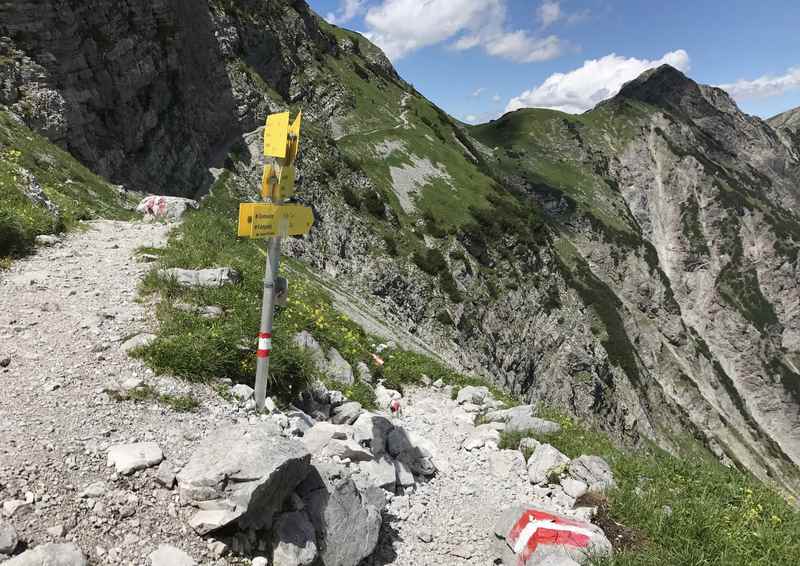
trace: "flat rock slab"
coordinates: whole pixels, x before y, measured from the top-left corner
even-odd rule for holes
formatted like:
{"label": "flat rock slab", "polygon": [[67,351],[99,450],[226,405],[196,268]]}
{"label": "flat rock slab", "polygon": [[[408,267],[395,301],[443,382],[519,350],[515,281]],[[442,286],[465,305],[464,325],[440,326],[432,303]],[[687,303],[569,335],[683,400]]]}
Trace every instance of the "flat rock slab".
{"label": "flat rock slab", "polygon": [[152,552],[149,556],[151,566],[196,566],[196,562],[185,552],[171,545],[161,544],[156,551]]}
{"label": "flat rock slab", "polygon": [[603,493],[616,486],[612,471],[608,463],[602,457],[582,455],[571,462],[568,470],[571,477],[586,484],[588,491],[596,493]]}
{"label": "flat rock slab", "polygon": [[504,511],[495,526],[495,534],[501,539],[504,563],[517,566],[568,566],[587,563],[590,558],[610,557],[613,552],[611,544],[601,529],[593,524],[576,520],[545,509],[530,507],[515,507]]}
{"label": "flat rock slab", "polygon": [[67,544],[43,544],[25,552],[3,563],[4,566],[87,566],[88,562],[80,548],[72,542]]}
{"label": "flat rock slab", "polygon": [[157,339],[156,335],[148,333],[141,333],[125,341],[121,346],[122,351],[126,353],[141,347],[146,347],[152,344]]}
{"label": "flat rock slab", "polygon": [[[177,477],[181,502],[203,508],[203,526],[198,532],[209,532],[237,521],[242,528],[262,529],[271,527],[275,513],[280,511],[284,500],[308,474],[311,455],[300,441],[282,436],[278,427],[268,421],[255,425],[241,424],[224,427],[210,434],[202,441]],[[209,510],[220,511],[214,524],[208,514]]]}
{"label": "flat rock slab", "polygon": [[161,449],[156,443],[147,442],[133,444],[115,445],[109,448],[108,455],[108,466],[114,466],[116,472],[124,475],[128,475],[136,471],[157,465],[164,459],[163,453]]}
{"label": "flat rock slab", "polygon": [[177,268],[163,269],[158,271],[159,276],[165,279],[172,279],[180,286],[192,288],[218,288],[228,285],[237,284],[241,279],[240,275],[236,270],[226,267],[220,268],[196,270],[189,270]]}

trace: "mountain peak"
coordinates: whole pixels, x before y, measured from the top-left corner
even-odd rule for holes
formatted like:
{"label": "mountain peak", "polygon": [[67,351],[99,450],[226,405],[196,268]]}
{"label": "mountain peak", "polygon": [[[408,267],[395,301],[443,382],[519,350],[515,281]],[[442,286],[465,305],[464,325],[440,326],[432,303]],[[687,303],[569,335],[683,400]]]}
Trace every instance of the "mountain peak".
{"label": "mountain peak", "polygon": [[676,106],[681,105],[681,101],[687,96],[702,96],[699,85],[679,70],[666,63],[658,67],[647,70],[636,78],[624,84],[617,97],[621,98],[634,99],[659,106],[667,105]]}

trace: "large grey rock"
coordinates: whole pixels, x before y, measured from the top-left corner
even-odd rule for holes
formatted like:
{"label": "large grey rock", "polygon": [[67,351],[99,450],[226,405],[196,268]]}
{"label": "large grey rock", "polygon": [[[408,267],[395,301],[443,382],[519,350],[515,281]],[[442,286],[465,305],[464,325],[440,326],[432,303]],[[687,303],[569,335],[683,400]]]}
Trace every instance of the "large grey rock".
{"label": "large grey rock", "polygon": [[616,486],[612,470],[607,462],[602,457],[582,455],[571,462],[568,469],[569,475],[573,478],[586,484],[589,492],[603,493]]}
{"label": "large grey rock", "polygon": [[486,399],[491,396],[487,387],[483,386],[465,386],[459,390],[456,400],[457,400],[458,404],[462,405],[466,403],[471,403],[475,405],[482,405]]}
{"label": "large grey rock", "polygon": [[[606,558],[613,555],[612,545],[599,527],[590,523],[579,521],[546,509],[531,507],[514,507],[503,511],[494,528],[499,541],[504,564],[519,566],[573,566],[577,564],[587,564],[591,558]],[[558,536],[558,542],[553,541],[554,536]],[[547,541],[543,545],[539,541]]]}
{"label": "large grey rock", "polygon": [[376,486],[361,490],[343,469],[330,465],[317,465],[298,489],[316,531],[319,556],[324,566],[355,566],[374,551],[378,541],[382,520],[381,514],[382,508],[376,504],[384,500],[383,494]]}
{"label": "large grey rock", "polygon": [[227,285],[237,284],[241,279],[240,274],[234,269],[227,267],[217,268],[197,270],[190,270],[177,268],[163,269],[159,270],[158,274],[161,278],[174,280],[180,286],[191,288],[218,288]]}
{"label": "large grey rock", "polygon": [[330,348],[327,355],[327,364],[325,372],[330,378],[347,385],[354,383],[354,374],[351,366],[341,355],[335,348]]}
{"label": "large grey rock", "polygon": [[37,235],[35,240],[36,245],[43,246],[52,246],[57,244],[62,241],[60,237],[51,235]]}
{"label": "large grey rock", "polygon": [[320,345],[310,333],[306,331],[301,331],[294,336],[294,342],[296,346],[309,352],[318,369],[325,371],[327,362],[326,357]]}
{"label": "large grey rock", "polygon": [[387,436],[387,450],[391,456],[404,463],[416,474],[428,477],[433,476],[436,472],[437,468],[434,462],[433,448],[430,442],[418,435],[397,426]]}
{"label": "large grey rock", "polygon": [[11,524],[0,519],[0,555],[6,554],[7,555],[12,553],[18,545],[18,536],[14,528]]}
{"label": "large grey rock", "polygon": [[267,421],[253,426],[243,424],[226,426],[210,434],[202,441],[177,477],[180,496],[183,503],[201,506],[205,510],[222,510],[228,513],[217,518],[220,524],[216,527],[209,521],[197,532],[208,532],[237,520],[242,528],[269,528],[276,513],[280,511],[283,501],[308,474],[311,455],[299,441],[282,436],[277,426]]}
{"label": "large grey rock", "polygon": [[282,514],[276,519],[273,531],[274,541],[273,566],[307,566],[313,563],[317,555],[316,536],[315,528],[304,511],[296,511]]}
{"label": "large grey rock", "polygon": [[570,461],[568,457],[549,444],[541,444],[535,450],[528,460],[527,465],[528,473],[531,483],[535,484],[539,484],[547,482],[551,474],[558,473],[565,471]]}
{"label": "large grey rock", "polygon": [[185,198],[169,196],[148,196],[143,199],[136,208],[136,211],[147,216],[172,220],[178,220],[190,209],[196,209],[200,206],[197,201]]}
{"label": "large grey rock", "polygon": [[164,458],[161,448],[155,442],[140,443],[117,445],[111,446],[108,451],[108,456],[107,460],[108,466],[114,466],[116,472],[125,475],[129,475],[135,471],[158,465]]}
{"label": "large grey rock", "polygon": [[388,435],[394,428],[392,422],[386,417],[372,413],[362,413],[353,424],[353,428],[354,440],[363,446],[368,447],[376,458],[378,458],[386,453]]}
{"label": "large grey rock", "polygon": [[395,463],[392,459],[385,455],[383,457],[373,460],[360,463],[360,471],[370,479],[373,484],[390,492],[394,492],[397,484],[397,471]]}
{"label": "large grey rock", "polygon": [[298,409],[294,408],[285,413],[289,421],[289,433],[294,436],[302,436],[310,429],[317,424],[317,421],[309,415]]}
{"label": "large grey rock", "polygon": [[352,401],[342,404],[334,409],[331,419],[334,424],[342,424],[349,425],[354,423],[362,413],[362,407],[360,403]]}
{"label": "large grey rock", "polygon": [[3,563],[3,566],[87,566],[88,562],[80,548],[73,543],[57,544],[50,543],[41,545],[27,551]]}
{"label": "large grey rock", "polygon": [[391,402],[395,399],[402,399],[402,395],[396,390],[386,388],[380,383],[375,389],[376,405],[381,409],[385,410],[389,409]]}
{"label": "large grey rock", "polygon": [[353,437],[353,429],[345,425],[337,425],[326,422],[319,422],[306,431],[302,438],[302,441],[311,454],[320,454],[332,440],[346,440]]}
{"label": "large grey rock", "polygon": [[185,552],[171,545],[166,544],[162,544],[148,556],[151,566],[196,566],[196,562]]}
{"label": "large grey rock", "polygon": [[528,432],[536,434],[554,434],[560,432],[561,428],[557,423],[536,417],[536,407],[532,405],[524,405],[508,409],[493,411],[486,414],[485,419],[491,422],[502,422],[506,424],[506,432]]}
{"label": "large grey rock", "polygon": [[373,460],[373,455],[369,450],[361,446],[352,439],[344,440],[332,439],[327,445],[324,451],[326,455],[331,457],[336,456],[342,459],[348,459],[354,462],[359,462]]}

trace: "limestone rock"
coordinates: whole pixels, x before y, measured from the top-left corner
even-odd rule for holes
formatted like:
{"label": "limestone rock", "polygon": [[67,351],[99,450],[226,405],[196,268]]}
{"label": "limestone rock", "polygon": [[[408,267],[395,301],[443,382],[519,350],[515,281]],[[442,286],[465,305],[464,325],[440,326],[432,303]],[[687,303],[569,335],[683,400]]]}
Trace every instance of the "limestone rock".
{"label": "limestone rock", "polygon": [[150,442],[129,444],[111,446],[108,451],[108,466],[114,466],[116,472],[125,475],[129,475],[135,471],[147,468],[159,464],[163,459],[163,454],[161,449],[156,443]]}
{"label": "limestone rock", "polygon": [[199,208],[199,203],[194,200],[185,198],[169,196],[148,196],[142,200],[136,209],[136,211],[147,216],[172,220],[178,220],[190,209],[195,209]]}
{"label": "limestone rock", "polygon": [[335,348],[330,348],[327,355],[327,359],[326,374],[332,379],[338,382],[350,385],[354,382],[354,376],[352,368],[350,365]]}
{"label": "limestone rock", "polygon": [[458,404],[462,405],[466,403],[470,403],[478,406],[482,405],[487,398],[490,397],[490,393],[487,387],[483,386],[467,386],[460,389],[456,399]]}
{"label": "limestone rock", "polygon": [[[299,441],[282,436],[276,426],[268,422],[262,422],[256,425],[230,425],[219,429],[210,434],[202,441],[177,477],[181,502],[201,506],[206,510],[222,510],[229,513],[215,517],[221,527],[237,519],[242,528],[269,528],[275,515],[286,498],[309,472],[310,454]],[[202,529],[207,532],[211,522],[207,521]]]}
{"label": "limestone rock", "polygon": [[615,487],[615,483],[612,470],[607,462],[602,457],[583,455],[571,462],[568,469],[569,475],[573,478],[587,484],[589,492],[603,493]]}
{"label": "limestone rock", "polygon": [[394,428],[392,422],[386,417],[372,413],[362,413],[353,424],[353,428],[354,440],[360,444],[369,448],[375,457],[377,458],[386,453],[388,435]]}
{"label": "limestone rock", "polygon": [[127,353],[137,348],[149,346],[151,344],[157,339],[156,335],[148,333],[141,333],[129,339],[122,344],[121,348],[123,352]]}
{"label": "limestone rock", "polygon": [[18,545],[18,536],[14,528],[11,524],[0,519],[0,555],[7,555],[12,553]]}
{"label": "limestone rock", "polygon": [[[495,534],[500,538],[504,563],[525,566],[561,566],[574,563],[587,564],[590,557],[604,558],[613,555],[612,546],[601,529],[595,525],[581,521],[544,509],[532,507],[514,507],[503,511],[495,526]],[[538,540],[547,540],[549,544],[538,544]],[[553,536],[558,536],[558,542],[553,542]]]}
{"label": "limestone rock", "polygon": [[241,276],[236,270],[228,267],[210,269],[190,270],[177,268],[163,269],[158,271],[158,275],[165,279],[172,279],[180,286],[192,288],[218,288],[227,285],[233,285],[239,283]]}
{"label": "limestone rock", "polygon": [[535,484],[539,484],[547,482],[551,474],[563,472],[566,468],[570,461],[568,457],[549,444],[540,444],[530,457],[527,464],[528,473],[531,483]]}
{"label": "limestone rock", "polygon": [[275,540],[273,558],[273,566],[307,566],[313,563],[317,555],[316,537],[315,528],[304,511],[296,511],[282,514],[276,519],[273,531]]}
{"label": "limestone rock", "polygon": [[377,544],[381,525],[381,508],[375,507],[374,502],[384,499],[379,489],[374,495],[359,489],[355,482],[337,467],[317,465],[298,489],[316,531],[319,555],[324,566],[357,566],[362,560],[373,552]]}
{"label": "limestone rock", "polygon": [[196,566],[196,562],[185,552],[171,545],[161,544],[158,549],[152,552],[149,556],[151,566]]}
{"label": "limestone rock", "polygon": [[335,408],[331,419],[334,424],[344,424],[349,425],[354,423],[358,418],[362,412],[362,407],[360,403],[356,402],[347,402]]}
{"label": "limestone rock", "polygon": [[3,566],[88,566],[87,560],[83,553],[78,546],[73,543],[59,544],[50,543],[41,545],[26,551],[19,555],[3,563]]}
{"label": "limestone rock", "polygon": [[353,429],[345,425],[337,425],[326,422],[319,422],[305,432],[302,441],[311,454],[320,454],[324,449],[333,439],[342,440],[346,440],[352,437],[353,433]]}

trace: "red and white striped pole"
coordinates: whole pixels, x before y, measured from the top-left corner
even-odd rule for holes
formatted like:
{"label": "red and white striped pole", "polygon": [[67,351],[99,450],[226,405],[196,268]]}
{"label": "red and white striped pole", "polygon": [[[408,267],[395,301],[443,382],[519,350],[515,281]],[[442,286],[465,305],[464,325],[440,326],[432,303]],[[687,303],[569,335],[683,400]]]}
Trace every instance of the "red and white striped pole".
{"label": "red and white striped pole", "polygon": [[263,289],[262,311],[257,353],[257,367],[255,389],[255,396],[256,405],[259,410],[263,409],[265,405],[267,382],[269,374],[269,356],[272,349],[272,341],[273,319],[280,255],[281,237],[272,237],[269,242]]}

